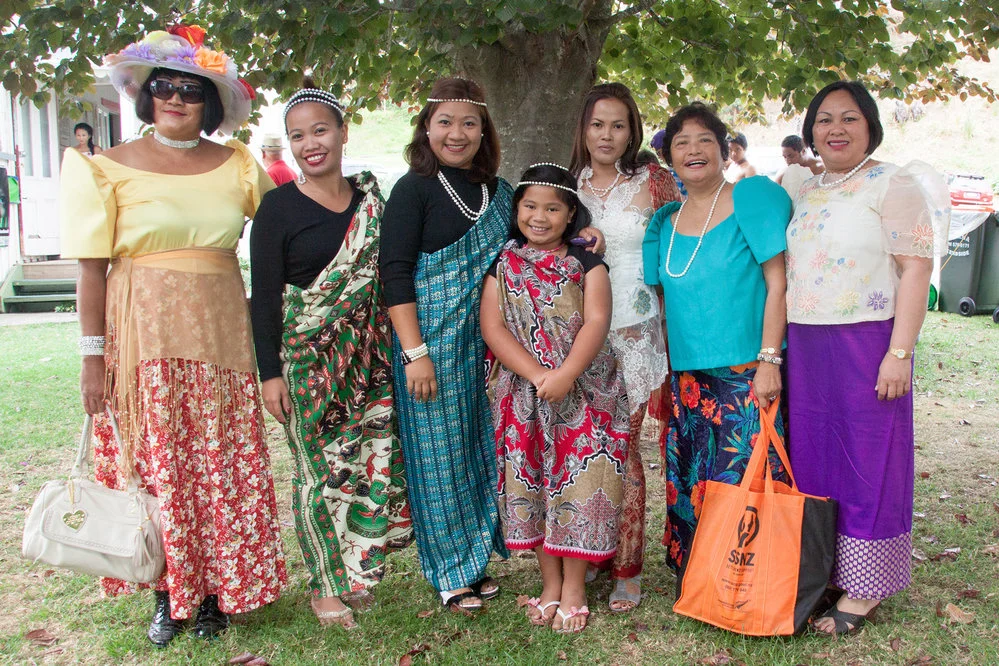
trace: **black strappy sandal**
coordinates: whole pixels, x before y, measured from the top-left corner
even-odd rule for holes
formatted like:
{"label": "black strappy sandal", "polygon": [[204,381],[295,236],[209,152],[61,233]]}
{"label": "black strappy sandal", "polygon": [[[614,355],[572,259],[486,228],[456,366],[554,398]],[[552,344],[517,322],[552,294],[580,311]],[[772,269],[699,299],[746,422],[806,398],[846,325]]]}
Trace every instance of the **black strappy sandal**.
{"label": "black strappy sandal", "polygon": [[[490,577],[488,575],[475,583],[468,586],[480,599],[485,600],[493,599],[500,594],[500,587],[497,581]],[[491,583],[495,586],[492,590],[484,591],[483,587]]]}
{"label": "black strappy sandal", "polygon": [[[440,592],[442,606],[446,609],[455,612],[471,613],[480,610],[483,606],[481,598],[475,591],[470,589],[469,591],[458,593]],[[472,599],[476,599],[479,603],[466,604],[462,602]]]}

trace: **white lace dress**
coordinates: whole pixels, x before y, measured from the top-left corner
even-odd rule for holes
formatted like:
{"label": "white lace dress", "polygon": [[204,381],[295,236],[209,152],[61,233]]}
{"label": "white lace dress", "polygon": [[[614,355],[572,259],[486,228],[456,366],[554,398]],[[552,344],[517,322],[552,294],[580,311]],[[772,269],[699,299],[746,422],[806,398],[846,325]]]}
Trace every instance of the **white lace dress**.
{"label": "white lace dress", "polygon": [[642,243],[648,223],[655,210],[648,195],[642,196],[642,187],[649,179],[649,169],[643,166],[633,178],[616,186],[604,200],[597,197],[582,182],[593,174],[587,166],[579,177],[579,198],[592,215],[592,224],[604,234],[606,241],[605,263],[609,266],[613,303],[609,340],[623,368],[630,409],[633,414],[649,400],[651,393],[662,385],[669,371],[663,330],[663,320],[658,298],[653,288],[643,282]]}

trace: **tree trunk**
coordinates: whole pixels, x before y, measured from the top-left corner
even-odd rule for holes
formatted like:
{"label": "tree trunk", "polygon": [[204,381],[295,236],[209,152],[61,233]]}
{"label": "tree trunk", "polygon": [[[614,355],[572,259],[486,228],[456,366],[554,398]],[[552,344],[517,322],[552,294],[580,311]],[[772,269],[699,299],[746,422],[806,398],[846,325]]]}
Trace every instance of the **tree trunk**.
{"label": "tree trunk", "polygon": [[536,162],[554,162],[567,167],[572,149],[573,135],[583,98],[596,80],[596,65],[610,29],[609,22],[583,24],[574,32],[558,31],[540,34],[519,31],[508,33],[495,44],[459,49],[456,58],[457,69],[483,86],[491,115],[502,141],[502,160],[500,175],[514,183],[525,168]]}

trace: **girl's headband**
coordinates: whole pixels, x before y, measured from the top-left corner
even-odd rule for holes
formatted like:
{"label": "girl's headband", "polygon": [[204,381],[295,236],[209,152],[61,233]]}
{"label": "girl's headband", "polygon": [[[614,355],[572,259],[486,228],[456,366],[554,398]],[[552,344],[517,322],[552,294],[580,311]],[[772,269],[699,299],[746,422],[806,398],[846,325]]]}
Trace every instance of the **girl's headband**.
{"label": "girl's headband", "polygon": [[[532,181],[519,181],[517,187],[533,185],[551,187],[561,189],[570,192],[574,194],[578,194],[577,189],[559,184],[548,182],[532,180]],[[547,166],[556,168],[565,171],[569,173],[568,169],[558,164],[546,162],[531,164],[526,171],[529,171],[537,167]]]}
{"label": "girl's headband", "polygon": [[486,108],[487,108],[487,103],[465,98],[428,98],[426,102],[433,103],[460,102],[468,103]]}

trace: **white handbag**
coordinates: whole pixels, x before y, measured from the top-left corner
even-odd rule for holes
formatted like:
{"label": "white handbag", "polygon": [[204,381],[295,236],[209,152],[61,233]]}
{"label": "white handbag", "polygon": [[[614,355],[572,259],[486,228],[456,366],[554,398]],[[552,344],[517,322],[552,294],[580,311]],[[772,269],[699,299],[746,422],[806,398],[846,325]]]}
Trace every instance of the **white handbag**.
{"label": "white handbag", "polygon": [[[22,557],[85,574],[116,578],[131,582],[146,583],[155,581],[161,574],[165,565],[165,556],[160,531],[158,498],[138,490],[138,478],[133,469],[127,490],[114,490],[90,480],[90,444],[94,419],[89,414],[85,420],[76,460],[69,479],[48,481],[42,487],[25,522],[22,546]],[[121,438],[117,423],[109,410],[114,435],[120,446]]]}

